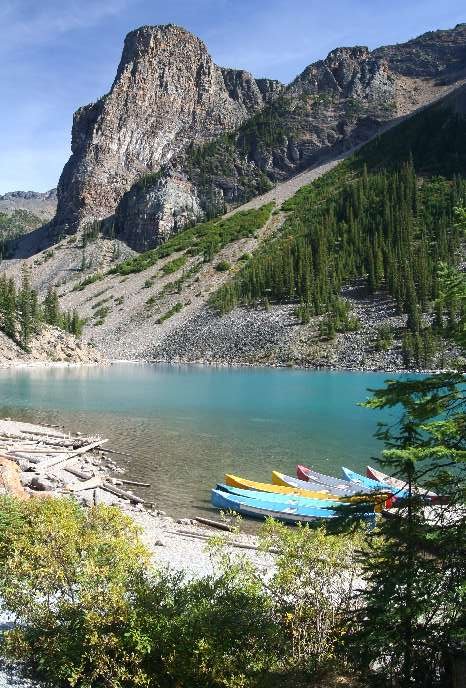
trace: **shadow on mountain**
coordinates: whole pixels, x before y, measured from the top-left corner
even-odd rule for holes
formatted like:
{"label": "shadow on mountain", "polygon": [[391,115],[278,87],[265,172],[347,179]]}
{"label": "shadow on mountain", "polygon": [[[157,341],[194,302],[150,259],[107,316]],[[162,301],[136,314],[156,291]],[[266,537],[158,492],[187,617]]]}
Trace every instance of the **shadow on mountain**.
{"label": "shadow on mountain", "polygon": [[9,259],[23,259],[28,258],[52,246],[57,243],[58,239],[56,232],[50,222],[13,241],[7,243],[6,248]]}

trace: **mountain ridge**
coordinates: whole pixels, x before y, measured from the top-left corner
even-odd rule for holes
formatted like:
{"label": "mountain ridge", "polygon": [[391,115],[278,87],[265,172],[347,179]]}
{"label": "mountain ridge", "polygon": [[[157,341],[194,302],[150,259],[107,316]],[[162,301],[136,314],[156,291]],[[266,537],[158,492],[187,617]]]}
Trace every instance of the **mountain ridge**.
{"label": "mountain ridge", "polygon": [[338,48],[309,66],[287,86],[271,80],[257,79],[243,70],[219,67],[213,63],[204,44],[184,29],[171,25],[156,27],[145,26],[128,33],[119,66],[109,94],[76,112],[73,127],[73,154],[64,169],[58,188],[58,211],[52,227],[54,234],[71,233],[91,222],[103,222],[102,231],[115,234],[132,248],[140,251],[159,244],[186,225],[223,212],[266,190],[272,184],[312,165],[329,152],[336,153],[370,138],[384,123],[433,99],[466,72],[466,24],[461,24],[453,29],[429,32],[402,45],[381,47],[370,52],[366,47]]}

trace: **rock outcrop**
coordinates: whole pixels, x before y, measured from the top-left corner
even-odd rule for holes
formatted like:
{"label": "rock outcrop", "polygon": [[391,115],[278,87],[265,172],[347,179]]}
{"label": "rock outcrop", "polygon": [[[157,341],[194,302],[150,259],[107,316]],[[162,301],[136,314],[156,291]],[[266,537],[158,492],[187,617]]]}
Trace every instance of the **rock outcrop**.
{"label": "rock outcrop", "polygon": [[25,352],[11,339],[0,331],[0,367],[21,364],[33,364],[37,362],[76,363],[99,363],[103,361],[101,353],[87,343],[60,329],[49,325],[42,325],[41,331],[32,338],[29,352]]}
{"label": "rock outcrop", "polygon": [[262,80],[259,84],[248,72],[221,69],[213,63],[203,42],[179,26],[145,26],[128,34],[116,76],[110,92],[94,104],[83,107],[75,113],[72,134],[72,155],[64,169],[58,185],[58,207],[55,225],[70,233],[86,222],[104,218],[112,214],[123,195],[137,179],[146,174],[156,172],[190,144],[201,144],[227,131],[232,131],[267,102],[281,87],[274,82]]}
{"label": "rock outcrop", "polygon": [[202,41],[178,26],[141,27],[127,36],[117,75],[109,93],[100,100],[77,111],[74,118],[71,157],[62,174],[58,189],[58,210],[54,225],[55,231],[72,233],[89,221],[105,219],[104,231],[110,231],[138,251],[155,246],[187,224],[244,202],[311,165],[369,139],[388,122],[434,100],[466,76],[466,23],[451,30],[431,32],[404,44],[379,48],[371,52],[366,47],[336,48],[324,59],[310,65],[287,87],[269,79],[255,79],[246,71],[221,68],[213,63]]}
{"label": "rock outcrop", "polygon": [[448,82],[459,76],[463,76],[466,65],[466,23],[460,23],[451,30],[440,30],[428,32],[403,44],[385,46],[374,50],[372,54],[375,58],[385,60],[393,74],[416,78],[435,78],[441,81]]}
{"label": "rock outcrop", "polygon": [[164,242],[171,234],[195,222],[204,215],[195,186],[185,178],[177,176],[165,176],[152,183],[145,184],[141,182],[134,185],[132,189],[123,196],[115,214],[105,225],[108,231],[123,241],[134,250],[143,251],[152,248],[155,244]]}

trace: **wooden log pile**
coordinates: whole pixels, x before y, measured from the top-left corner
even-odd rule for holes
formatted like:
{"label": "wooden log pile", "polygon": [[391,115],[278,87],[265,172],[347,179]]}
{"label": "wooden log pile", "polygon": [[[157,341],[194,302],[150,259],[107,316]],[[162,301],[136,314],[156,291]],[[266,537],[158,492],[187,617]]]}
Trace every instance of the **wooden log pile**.
{"label": "wooden log pile", "polygon": [[[0,455],[3,455],[3,465],[0,461],[0,491],[24,497],[40,493],[74,494],[80,496],[93,490],[92,503],[96,504],[102,501],[97,493],[100,489],[120,499],[145,506],[154,505],[117,486],[125,484],[149,488],[150,484],[133,481],[118,481],[108,475],[108,469],[103,465],[101,448],[109,441],[99,436],[86,437],[80,434],[71,435],[50,427],[0,419]],[[86,497],[82,497],[86,504],[90,502]],[[120,453],[116,450],[108,450],[112,453]],[[96,451],[100,451],[100,456],[96,457]]]}

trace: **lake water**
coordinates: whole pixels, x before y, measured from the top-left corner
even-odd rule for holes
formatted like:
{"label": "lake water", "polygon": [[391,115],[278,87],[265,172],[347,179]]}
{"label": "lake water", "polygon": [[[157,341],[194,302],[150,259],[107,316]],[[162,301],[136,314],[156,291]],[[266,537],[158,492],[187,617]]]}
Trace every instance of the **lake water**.
{"label": "lake water", "polygon": [[126,364],[117,364],[106,367],[50,368],[0,370],[0,417],[64,425],[67,430],[109,437],[109,447],[132,453],[132,458],[114,457],[127,471],[127,477],[151,483],[151,488],[139,492],[175,517],[186,517],[210,513],[210,488],[228,472],[268,482],[273,468],[294,475],[296,462],[311,465],[321,472],[339,475],[343,465],[360,471],[380,453],[381,445],[373,436],[377,422],[391,416],[356,406],[369,396],[368,388],[380,387],[391,374],[252,368],[227,368]]}

